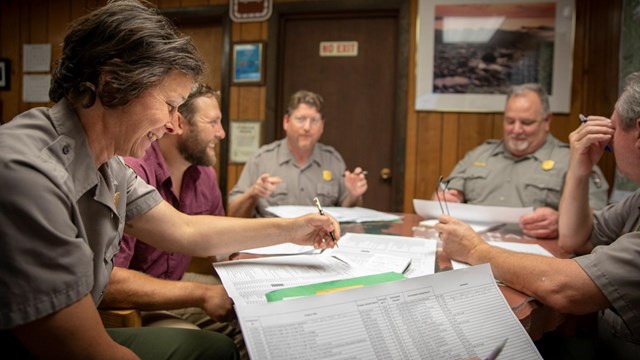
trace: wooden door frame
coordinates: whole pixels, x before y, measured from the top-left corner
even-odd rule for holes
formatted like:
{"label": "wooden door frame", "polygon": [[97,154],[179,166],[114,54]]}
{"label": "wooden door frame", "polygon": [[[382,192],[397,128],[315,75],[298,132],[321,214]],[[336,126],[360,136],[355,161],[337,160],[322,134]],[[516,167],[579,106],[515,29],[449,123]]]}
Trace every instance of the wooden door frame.
{"label": "wooden door frame", "polygon": [[366,12],[378,10],[393,10],[398,12],[398,58],[396,78],[395,99],[396,107],[394,124],[392,173],[394,177],[391,195],[391,205],[392,211],[401,212],[403,208],[405,161],[405,139],[407,123],[407,97],[408,93],[410,24],[410,0],[369,0],[333,1],[292,3],[275,3],[268,25],[268,36],[269,50],[267,54],[266,79],[266,117],[264,127],[263,143],[269,143],[276,140],[276,127],[281,125],[281,119],[276,119],[276,112],[278,101],[278,89],[279,83],[278,64],[281,48],[279,33],[279,24],[282,16],[292,14],[335,13],[339,14],[348,13]]}
{"label": "wooden door frame", "polygon": [[[220,108],[223,115],[221,121],[224,128],[229,131],[229,123],[230,75],[230,54],[231,22],[228,15],[229,11],[228,5],[209,5],[205,6],[172,8],[161,8],[160,12],[176,24],[180,22],[191,25],[202,25],[216,23],[222,23],[222,36],[221,89],[217,89],[222,93]],[[220,155],[217,161],[221,170],[217,173],[218,179],[218,186],[220,187],[222,198],[222,203],[226,205],[228,193],[227,185],[229,156],[229,140],[218,142],[220,150]]]}

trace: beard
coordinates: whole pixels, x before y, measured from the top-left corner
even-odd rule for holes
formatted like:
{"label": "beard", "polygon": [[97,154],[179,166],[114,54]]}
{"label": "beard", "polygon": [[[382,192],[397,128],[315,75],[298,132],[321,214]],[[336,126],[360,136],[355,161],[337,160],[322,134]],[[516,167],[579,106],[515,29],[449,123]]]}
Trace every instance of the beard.
{"label": "beard", "polygon": [[209,155],[208,151],[210,142],[205,142],[201,140],[193,129],[189,129],[183,136],[178,143],[178,149],[181,155],[191,164],[201,166],[213,166],[216,162],[215,154]]}
{"label": "beard", "polygon": [[529,146],[531,142],[526,139],[519,139],[511,137],[507,139],[507,148],[512,152],[520,153],[524,152]]}

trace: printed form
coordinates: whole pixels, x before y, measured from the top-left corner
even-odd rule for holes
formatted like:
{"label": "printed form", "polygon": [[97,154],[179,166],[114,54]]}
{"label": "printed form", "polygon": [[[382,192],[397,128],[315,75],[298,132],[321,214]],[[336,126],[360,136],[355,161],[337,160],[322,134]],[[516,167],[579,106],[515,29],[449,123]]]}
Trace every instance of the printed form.
{"label": "printed form", "polygon": [[258,305],[236,304],[236,309],[250,356],[253,360],[274,359],[463,359],[475,357],[483,359],[507,338],[506,344],[499,357],[506,359],[542,359],[530,338],[498,289],[488,263],[454,271],[450,271],[350,290]]}
{"label": "printed form", "polygon": [[[230,261],[212,263],[230,297],[238,304],[258,304],[267,302],[265,293],[283,288],[382,273],[397,270],[399,264],[406,260],[404,275],[409,278],[434,273],[437,241],[428,239],[387,235],[361,234],[346,233],[339,241],[340,248],[314,255],[305,254]],[[386,266],[381,262],[376,269],[366,265],[387,256]]]}

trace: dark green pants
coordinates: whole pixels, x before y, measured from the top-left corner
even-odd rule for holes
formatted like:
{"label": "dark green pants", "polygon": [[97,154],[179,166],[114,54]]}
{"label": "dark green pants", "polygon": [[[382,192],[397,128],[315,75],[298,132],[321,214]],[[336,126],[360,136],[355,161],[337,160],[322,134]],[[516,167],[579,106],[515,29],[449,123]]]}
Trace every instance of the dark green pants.
{"label": "dark green pants", "polygon": [[112,328],[106,329],[110,336],[118,343],[130,349],[144,360],[175,359],[179,360],[212,359],[229,359],[237,360],[239,356],[238,351],[232,340],[228,337],[215,332],[198,330],[167,328]]}

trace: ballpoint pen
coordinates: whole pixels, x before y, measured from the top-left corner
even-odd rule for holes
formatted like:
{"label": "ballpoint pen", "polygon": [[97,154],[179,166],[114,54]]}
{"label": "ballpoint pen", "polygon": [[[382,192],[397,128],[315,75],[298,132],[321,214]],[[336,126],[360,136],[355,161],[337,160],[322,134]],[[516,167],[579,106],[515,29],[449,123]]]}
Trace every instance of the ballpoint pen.
{"label": "ballpoint pen", "polygon": [[[586,123],[589,120],[583,114],[579,114],[579,118],[582,124]],[[608,142],[605,146],[605,151],[610,152],[612,151],[611,147],[609,143]]]}
{"label": "ballpoint pen", "polygon": [[486,360],[495,360],[501,352],[506,344],[508,338],[505,338],[485,359]]}
{"label": "ballpoint pen", "polygon": [[[368,171],[364,170],[360,172],[355,175],[359,175],[361,174],[366,176],[368,173]],[[342,176],[344,177],[344,173]]]}
{"label": "ballpoint pen", "polygon": [[[325,214],[317,197],[313,197],[315,198],[313,200],[319,212],[319,214],[324,216]],[[337,241],[336,239],[333,231],[330,231],[329,233],[331,238],[336,246],[337,248],[338,246]]]}

